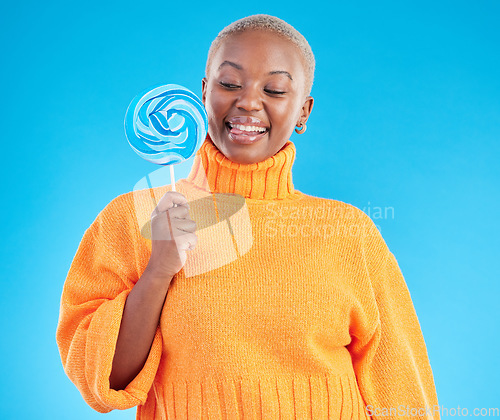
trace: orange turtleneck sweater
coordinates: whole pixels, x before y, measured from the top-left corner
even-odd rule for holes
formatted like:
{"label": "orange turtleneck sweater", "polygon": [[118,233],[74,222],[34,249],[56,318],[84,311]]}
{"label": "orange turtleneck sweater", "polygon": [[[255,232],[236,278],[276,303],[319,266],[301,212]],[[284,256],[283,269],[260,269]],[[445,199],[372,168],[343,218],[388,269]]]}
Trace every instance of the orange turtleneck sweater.
{"label": "orange turtleneck sweater", "polygon": [[258,164],[240,165],[225,158],[208,136],[196,154],[190,174],[177,182],[176,189],[190,201],[190,215],[197,224],[198,244],[171,283],[148,359],[139,375],[122,391],[111,390],[108,380],[126,298],[146,267],[151,251],[149,215],[169,186],[135,191],[118,196],[103,209],[85,233],[71,265],[63,290],[56,338],[65,371],[90,406],[101,413],[137,406],[137,419],[279,419],[379,419],[416,417],[439,419],[435,387],[426,347],[407,285],[396,261],[373,222],[364,212],[345,202],[309,196],[294,189],[291,172],[296,150],[291,140],[275,155]]}

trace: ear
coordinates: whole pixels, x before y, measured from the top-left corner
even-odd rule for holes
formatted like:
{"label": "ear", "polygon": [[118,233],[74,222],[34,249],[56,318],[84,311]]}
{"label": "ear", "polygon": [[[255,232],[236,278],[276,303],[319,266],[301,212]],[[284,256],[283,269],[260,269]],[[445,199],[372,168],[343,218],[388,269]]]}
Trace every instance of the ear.
{"label": "ear", "polygon": [[207,84],[208,82],[206,77],[203,77],[202,80],[202,102],[205,107],[206,99],[206,94]]}
{"label": "ear", "polygon": [[300,114],[299,120],[298,120],[296,125],[298,126],[301,121],[304,125],[308,119],[313,107],[314,99],[312,96],[307,96],[303,105],[301,109]]}

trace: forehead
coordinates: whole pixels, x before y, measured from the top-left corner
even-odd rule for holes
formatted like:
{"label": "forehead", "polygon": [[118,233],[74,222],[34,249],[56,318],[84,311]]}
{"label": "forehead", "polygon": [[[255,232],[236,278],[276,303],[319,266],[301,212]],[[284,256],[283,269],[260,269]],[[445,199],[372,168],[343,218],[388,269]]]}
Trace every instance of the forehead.
{"label": "forehead", "polygon": [[[266,73],[277,70],[283,70],[292,74],[294,80],[302,80],[304,76],[303,58],[300,49],[292,42],[284,37],[269,31],[257,30],[248,30],[243,32],[230,35],[225,39],[221,43],[213,58],[211,66],[213,70],[217,71],[222,63],[227,60],[240,64],[243,71],[258,73]],[[224,65],[221,69],[231,67]]]}

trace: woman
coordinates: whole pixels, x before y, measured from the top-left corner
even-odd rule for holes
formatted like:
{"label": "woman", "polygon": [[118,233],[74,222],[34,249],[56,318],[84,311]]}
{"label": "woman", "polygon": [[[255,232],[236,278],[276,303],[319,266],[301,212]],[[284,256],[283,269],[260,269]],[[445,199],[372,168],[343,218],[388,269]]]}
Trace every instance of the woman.
{"label": "woman", "polygon": [[85,233],[72,264],[63,291],[57,340],[65,370],[90,406],[101,413],[138,406],[137,418],[273,418],[352,419],[408,417],[440,418],[433,410],[437,404],[434,382],[421,329],[408,290],[396,260],[370,218],[351,204],[306,195],[294,188],[291,171],[296,149],[289,139],[294,129],[303,134],[314,102],[310,95],[314,73],[314,56],[305,38],[283,20],[266,15],[253,15],[228,25],[211,44],[201,96],[209,117],[208,135],[195,157],[189,176],[177,182],[175,193],[168,186],[124,194],[110,202]]}

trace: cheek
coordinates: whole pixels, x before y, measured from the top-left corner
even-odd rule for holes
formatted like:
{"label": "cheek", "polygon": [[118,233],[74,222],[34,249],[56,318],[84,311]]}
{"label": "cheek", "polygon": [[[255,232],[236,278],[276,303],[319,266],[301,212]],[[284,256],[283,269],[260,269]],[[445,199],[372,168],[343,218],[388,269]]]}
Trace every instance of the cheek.
{"label": "cheek", "polygon": [[274,126],[279,125],[279,128],[283,130],[288,130],[290,125],[294,125],[295,119],[294,110],[293,112],[294,107],[288,101],[287,103],[283,102],[284,103],[278,105],[273,108],[273,112],[271,117]]}
{"label": "cheek", "polygon": [[210,95],[207,95],[207,112],[211,115],[216,119],[221,117],[227,112],[228,104],[228,100],[224,96],[224,95],[217,91],[218,92],[210,92]]}

